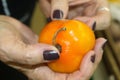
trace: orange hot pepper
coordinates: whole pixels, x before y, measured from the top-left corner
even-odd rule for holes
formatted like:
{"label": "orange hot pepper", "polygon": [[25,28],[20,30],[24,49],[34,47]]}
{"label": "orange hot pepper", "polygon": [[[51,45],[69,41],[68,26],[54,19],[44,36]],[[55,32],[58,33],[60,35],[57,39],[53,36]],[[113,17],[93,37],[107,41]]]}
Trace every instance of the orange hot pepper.
{"label": "orange hot pepper", "polygon": [[75,20],[57,20],[53,21],[46,25],[41,32],[39,38],[39,42],[42,43],[50,44],[55,46],[60,52],[60,58],[57,60],[51,61],[53,62],[48,63],[48,65],[53,71],[60,72],[69,73],[74,71],[78,69],[79,69],[79,67],[81,63],[81,61],[85,54],[89,51],[94,48],[95,42],[95,37],[94,33],[89,26],[82,22]]}

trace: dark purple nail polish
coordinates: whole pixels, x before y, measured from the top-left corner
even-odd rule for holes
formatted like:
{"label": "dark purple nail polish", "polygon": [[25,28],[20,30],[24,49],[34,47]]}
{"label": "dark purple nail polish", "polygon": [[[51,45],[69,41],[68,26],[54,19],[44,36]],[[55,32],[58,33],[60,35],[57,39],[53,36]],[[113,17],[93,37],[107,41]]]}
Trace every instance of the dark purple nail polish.
{"label": "dark purple nail polish", "polygon": [[47,17],[47,21],[48,23],[52,21],[53,20],[49,17],[48,19]]}
{"label": "dark purple nail polish", "polygon": [[43,56],[45,60],[55,60],[59,58],[59,56],[57,52],[53,50],[47,50],[43,52]]}
{"label": "dark purple nail polish", "polygon": [[59,19],[63,18],[63,12],[60,10],[55,10],[53,13],[53,18]]}
{"label": "dark purple nail polish", "polygon": [[95,30],[96,26],[96,22],[94,22],[92,28],[92,30]]}
{"label": "dark purple nail polish", "polygon": [[91,56],[91,62],[94,63],[95,61],[95,54]]}

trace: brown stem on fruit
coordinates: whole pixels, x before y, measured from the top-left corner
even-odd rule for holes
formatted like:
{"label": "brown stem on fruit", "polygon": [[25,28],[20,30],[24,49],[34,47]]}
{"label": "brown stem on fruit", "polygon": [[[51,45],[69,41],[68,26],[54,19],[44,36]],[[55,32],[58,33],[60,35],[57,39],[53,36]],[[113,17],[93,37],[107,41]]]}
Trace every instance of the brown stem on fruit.
{"label": "brown stem on fruit", "polygon": [[63,27],[61,28],[57,31],[55,33],[52,40],[52,44],[61,52],[62,51],[61,48],[61,44],[60,46],[57,42],[56,44],[56,38],[59,32],[67,30],[66,29],[66,27]]}

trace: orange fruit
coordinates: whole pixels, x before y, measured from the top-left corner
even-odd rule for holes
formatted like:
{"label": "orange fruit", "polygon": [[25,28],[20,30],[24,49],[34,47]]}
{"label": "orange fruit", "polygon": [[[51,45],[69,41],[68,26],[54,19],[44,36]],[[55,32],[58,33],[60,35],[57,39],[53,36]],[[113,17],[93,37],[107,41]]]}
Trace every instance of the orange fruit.
{"label": "orange fruit", "polygon": [[93,49],[93,48],[95,44],[95,37],[94,33],[89,26],[82,22],[75,20],[57,20],[53,21],[47,24],[43,29],[40,34],[39,38],[39,42],[42,43],[50,44],[56,46],[60,52],[60,58],[57,60],[51,61],[53,62],[48,63],[48,65],[53,71],[60,72],[69,73],[74,71],[78,69],[79,69],[79,67],[81,63],[81,61],[85,54],[92,49]]}

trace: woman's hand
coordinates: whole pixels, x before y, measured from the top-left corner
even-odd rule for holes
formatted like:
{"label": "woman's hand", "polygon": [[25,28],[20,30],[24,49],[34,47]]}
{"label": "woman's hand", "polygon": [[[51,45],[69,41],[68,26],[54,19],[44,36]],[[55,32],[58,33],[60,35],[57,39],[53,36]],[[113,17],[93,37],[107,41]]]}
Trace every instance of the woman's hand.
{"label": "woman's hand", "polygon": [[37,41],[37,35],[36,35],[28,28],[24,25],[18,21],[12,18],[3,16],[0,16],[1,17],[0,20],[0,60],[12,67],[15,68],[25,74],[29,79],[34,80],[78,80],[86,80],[90,78],[101,60],[103,52],[102,48],[103,44],[107,41],[103,38],[100,38],[96,40],[96,45],[94,49],[86,54],[82,61],[80,68],[80,70],[74,72],[69,74],[63,73],[57,73],[53,71],[47,66],[44,64],[43,63],[51,61],[49,60],[54,60],[59,58],[59,53],[55,47],[49,45],[43,44],[39,44]]}
{"label": "woman's hand", "polygon": [[[107,28],[108,27],[109,27],[111,19],[110,11],[109,10],[109,6],[107,0],[40,0],[40,5],[47,18],[49,19],[50,16],[52,20],[59,19],[76,19],[84,22],[90,26],[92,26],[90,27],[96,30],[102,30]],[[96,27],[93,26],[96,24]]]}
{"label": "woman's hand", "polygon": [[5,63],[9,65],[10,66],[15,67],[19,67],[19,69],[24,69],[22,68],[26,66],[25,65],[29,66],[36,65],[42,63],[48,62],[52,60],[58,59],[59,57],[59,53],[57,49],[53,46],[48,45],[46,44],[42,44],[38,43],[38,38],[36,34],[35,34],[26,26],[18,21],[12,18],[5,16],[0,16],[0,60]]}
{"label": "woman's hand", "polygon": [[80,69],[74,72],[69,74],[65,73],[58,73],[53,71],[47,66],[43,64],[33,66],[27,70],[24,71],[25,70],[23,70],[28,77],[31,79],[29,80],[89,80],[90,78],[93,74],[97,67],[98,67],[101,60],[103,53],[103,51],[102,46],[103,48],[105,41],[106,43],[106,39],[102,38],[98,38],[96,41],[96,46],[95,44],[94,50],[89,51],[84,57],[80,66]]}

